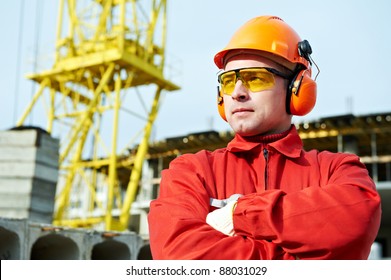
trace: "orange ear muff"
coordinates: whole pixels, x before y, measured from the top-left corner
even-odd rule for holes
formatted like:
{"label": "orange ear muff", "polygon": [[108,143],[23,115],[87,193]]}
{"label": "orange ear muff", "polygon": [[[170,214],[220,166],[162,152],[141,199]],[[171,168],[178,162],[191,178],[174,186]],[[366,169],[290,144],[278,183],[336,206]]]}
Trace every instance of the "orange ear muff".
{"label": "orange ear muff", "polygon": [[314,107],[316,102],[317,90],[317,86],[315,81],[311,79],[310,74],[310,70],[306,69],[298,72],[298,73],[292,81],[288,89],[287,100],[287,112],[294,115],[301,116],[308,114]]}
{"label": "orange ear muff", "polygon": [[223,119],[223,120],[227,121],[225,113],[224,103],[223,96],[220,90],[220,88],[221,87],[217,86],[217,99],[218,111],[220,115]]}

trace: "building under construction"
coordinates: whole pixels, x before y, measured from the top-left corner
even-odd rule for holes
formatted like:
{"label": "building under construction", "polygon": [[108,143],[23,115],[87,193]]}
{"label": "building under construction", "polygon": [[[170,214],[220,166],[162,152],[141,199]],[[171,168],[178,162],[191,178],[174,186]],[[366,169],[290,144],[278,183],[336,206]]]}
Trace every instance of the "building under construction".
{"label": "building under construction", "polygon": [[[27,76],[40,86],[13,129],[0,132],[0,259],[150,259],[147,218],[150,203],[159,193],[160,174],[174,158],[182,154],[224,147],[233,137],[232,132],[205,131],[163,140],[155,143],[150,142],[151,129],[159,110],[161,93],[180,89],[168,78],[165,54],[166,32],[166,1],[109,0],[60,0],[53,68]],[[391,133],[391,112],[380,114],[358,116],[350,115],[330,117],[296,125],[306,150],[313,149],[357,153],[366,165],[382,198],[383,213],[381,226],[371,258],[391,258],[391,252]],[[42,100],[47,106],[47,127],[26,127],[26,120]],[[120,133],[118,124],[120,119],[130,125],[125,137],[130,141],[123,147],[119,147]],[[126,104],[127,95],[136,95],[142,101],[138,104]],[[110,119],[109,132],[103,125],[103,120]],[[60,138],[52,137],[55,131]]]}

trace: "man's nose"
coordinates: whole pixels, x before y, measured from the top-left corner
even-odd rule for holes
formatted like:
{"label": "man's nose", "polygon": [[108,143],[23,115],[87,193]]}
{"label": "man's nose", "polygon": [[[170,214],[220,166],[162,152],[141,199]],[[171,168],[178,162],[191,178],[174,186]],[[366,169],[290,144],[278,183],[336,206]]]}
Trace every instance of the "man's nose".
{"label": "man's nose", "polygon": [[237,100],[242,101],[247,100],[249,96],[249,91],[247,88],[240,79],[238,79],[235,85],[235,87],[231,95],[232,98]]}

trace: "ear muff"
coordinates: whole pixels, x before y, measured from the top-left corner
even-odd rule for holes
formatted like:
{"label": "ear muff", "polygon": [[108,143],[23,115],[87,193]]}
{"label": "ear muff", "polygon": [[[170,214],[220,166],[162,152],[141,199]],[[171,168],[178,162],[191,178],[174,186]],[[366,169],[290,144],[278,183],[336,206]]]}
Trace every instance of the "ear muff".
{"label": "ear muff", "polygon": [[310,69],[305,69],[298,72],[291,82],[288,88],[286,108],[288,113],[293,115],[302,116],[308,114],[314,107],[316,102],[317,92],[317,86],[315,81],[310,78]]}
{"label": "ear muff", "polygon": [[[286,109],[288,114],[291,114],[301,116],[308,114],[314,107],[316,102],[317,90],[317,86],[315,81],[311,77],[311,68],[304,69],[298,69],[288,88],[286,103]],[[300,56],[304,58],[312,65],[312,60],[310,56],[312,53],[312,48],[307,40],[303,40],[298,43],[298,52]]]}
{"label": "ear muff", "polygon": [[217,86],[217,99],[218,111],[220,115],[223,119],[223,120],[227,121],[225,113],[224,103],[223,99],[223,95],[222,94],[219,86]]}

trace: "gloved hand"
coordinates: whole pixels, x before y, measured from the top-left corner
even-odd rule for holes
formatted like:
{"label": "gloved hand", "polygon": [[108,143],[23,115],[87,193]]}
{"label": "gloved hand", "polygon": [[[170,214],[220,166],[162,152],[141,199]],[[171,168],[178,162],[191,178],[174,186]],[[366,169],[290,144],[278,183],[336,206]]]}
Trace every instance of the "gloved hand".
{"label": "gloved hand", "polygon": [[227,203],[227,205],[219,209],[213,211],[208,214],[206,218],[206,222],[215,229],[221,232],[226,235],[231,236],[235,234],[233,227],[233,212],[236,206],[237,202],[236,199],[235,201],[231,201]]}

